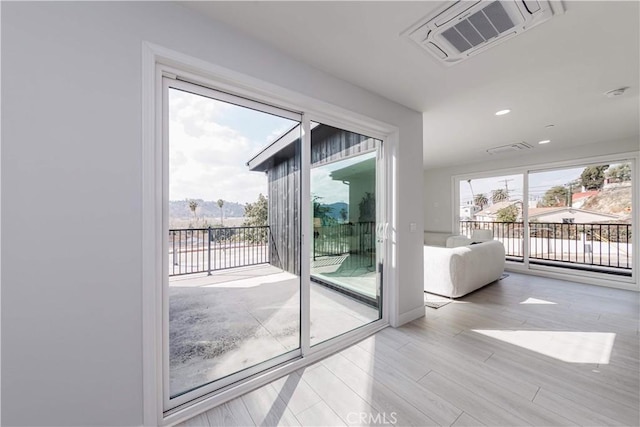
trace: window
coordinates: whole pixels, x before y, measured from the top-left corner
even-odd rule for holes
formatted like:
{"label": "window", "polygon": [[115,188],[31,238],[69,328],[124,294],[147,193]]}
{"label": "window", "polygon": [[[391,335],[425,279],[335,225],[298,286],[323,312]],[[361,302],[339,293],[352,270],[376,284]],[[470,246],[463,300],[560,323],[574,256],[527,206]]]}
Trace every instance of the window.
{"label": "window", "polygon": [[606,274],[612,277],[633,277],[633,252],[632,231],[634,226],[633,207],[633,180],[634,160],[612,158],[610,161],[578,164],[553,168],[533,169],[511,174],[468,177],[457,177],[459,228],[460,234],[469,236],[472,230],[478,228],[487,228],[493,231],[494,239],[501,241],[505,246],[508,261],[523,263],[529,268],[544,269],[557,268],[577,270],[590,274]]}
{"label": "window", "polygon": [[459,229],[460,234],[470,238],[474,229],[492,229],[493,237],[504,244],[507,259],[521,263],[523,259],[523,242],[522,238],[523,228],[522,216],[523,184],[523,174],[513,174],[463,179],[459,179]]}
{"label": "window", "polygon": [[529,262],[535,266],[561,266],[575,270],[605,273],[624,276],[632,276],[632,232],[633,219],[631,212],[633,199],[632,162],[616,160],[608,163],[593,163],[540,171],[530,171],[528,175],[530,200],[529,215],[531,234],[529,245]]}

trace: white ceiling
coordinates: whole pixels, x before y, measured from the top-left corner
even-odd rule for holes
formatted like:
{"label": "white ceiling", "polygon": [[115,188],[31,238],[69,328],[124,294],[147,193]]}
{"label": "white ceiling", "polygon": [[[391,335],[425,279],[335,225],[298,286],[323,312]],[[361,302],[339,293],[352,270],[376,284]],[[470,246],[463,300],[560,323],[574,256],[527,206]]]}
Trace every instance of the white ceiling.
{"label": "white ceiling", "polygon": [[[338,77],[411,108],[424,113],[424,165],[429,168],[472,162],[491,157],[484,150],[493,147],[523,141],[535,146],[534,150],[554,150],[637,137],[639,133],[639,109],[640,3],[636,1],[564,1],[566,12],[508,41],[454,66],[446,68],[399,33],[439,6],[440,2],[410,2],[388,1],[366,2],[253,2],[187,2],[187,6],[217,20],[224,22],[272,45],[290,55]],[[604,92],[622,86],[632,87],[624,96],[612,99],[605,97]],[[497,117],[493,114],[504,107],[513,110],[507,116]],[[543,139],[552,139],[551,143],[543,146],[536,143]]]}

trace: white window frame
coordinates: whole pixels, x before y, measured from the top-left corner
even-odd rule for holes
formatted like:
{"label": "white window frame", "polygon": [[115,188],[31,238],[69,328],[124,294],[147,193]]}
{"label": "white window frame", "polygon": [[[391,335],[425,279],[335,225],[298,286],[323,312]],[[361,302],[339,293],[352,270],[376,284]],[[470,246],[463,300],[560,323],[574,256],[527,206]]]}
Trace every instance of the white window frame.
{"label": "white window frame", "polygon": [[[145,41],[142,47],[142,208],[143,307],[143,423],[148,426],[173,425],[250,391],[302,367],[313,363],[342,348],[349,346],[389,325],[398,323],[398,298],[395,238],[393,231],[386,237],[388,242],[382,255],[385,260],[382,319],[312,347],[302,346],[302,357],[256,375],[246,380],[193,400],[183,406],[167,411],[164,404],[162,336],[164,304],[160,285],[163,281],[162,260],[163,210],[162,127],[162,76],[178,76],[187,81],[291,111],[303,113],[302,163],[310,164],[310,121],[322,123],[382,140],[382,157],[387,174],[382,190],[386,197],[385,217],[390,230],[397,230],[397,178],[391,164],[398,147],[399,131],[397,127],[260,80]],[[308,335],[309,287],[302,285],[303,316],[300,329]],[[303,173],[302,190],[303,201],[310,193],[309,175]],[[309,276],[309,259],[303,255],[301,277],[306,281]],[[310,239],[303,235],[302,254],[310,254]],[[309,205],[302,203],[302,219],[310,219]]]}
{"label": "white window frame", "polygon": [[[460,218],[459,214],[460,204],[459,186],[461,182],[471,179],[491,178],[496,176],[513,175],[519,174],[523,175],[523,200],[528,200],[528,182],[529,174],[561,169],[585,167],[590,165],[609,164],[624,162],[630,162],[632,171],[632,211],[637,212],[640,205],[640,152],[624,152],[609,155],[576,159],[540,164],[527,165],[519,167],[452,175],[452,222],[455,232],[460,229]],[[635,250],[633,255],[632,262],[633,267],[631,276],[619,276],[603,273],[578,270],[553,266],[535,265],[529,263],[529,241],[527,209],[523,209],[523,221],[525,226],[523,254],[524,258],[523,262],[513,262],[507,261],[506,266],[507,270],[558,279],[574,281],[578,280],[583,283],[622,289],[640,291],[640,286],[638,282],[639,272],[640,251]],[[639,247],[640,241],[638,220],[632,223],[632,243],[635,248]]]}

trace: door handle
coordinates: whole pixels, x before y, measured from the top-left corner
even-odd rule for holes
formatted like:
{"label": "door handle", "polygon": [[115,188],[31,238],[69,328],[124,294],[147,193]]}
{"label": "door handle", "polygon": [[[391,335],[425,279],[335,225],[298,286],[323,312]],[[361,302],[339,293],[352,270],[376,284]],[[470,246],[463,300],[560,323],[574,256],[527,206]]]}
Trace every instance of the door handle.
{"label": "door handle", "polygon": [[377,242],[380,243],[385,242],[383,241],[387,238],[388,224],[389,223],[380,223],[376,225],[376,234]]}

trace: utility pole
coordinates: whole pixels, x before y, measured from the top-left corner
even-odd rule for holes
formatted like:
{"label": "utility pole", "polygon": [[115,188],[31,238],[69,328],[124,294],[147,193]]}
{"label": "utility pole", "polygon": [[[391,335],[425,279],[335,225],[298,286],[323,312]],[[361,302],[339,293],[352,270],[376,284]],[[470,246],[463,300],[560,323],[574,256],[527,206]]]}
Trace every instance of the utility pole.
{"label": "utility pole", "polygon": [[471,205],[474,206],[475,206],[475,197],[471,183],[471,179],[468,179],[467,181],[469,185],[471,191],[472,199],[471,198],[472,202]]}
{"label": "utility pole", "polygon": [[513,179],[505,179],[503,180],[498,181],[500,182],[504,182],[506,194],[507,194],[507,198],[509,199],[509,194],[508,183],[509,181],[513,181]]}

